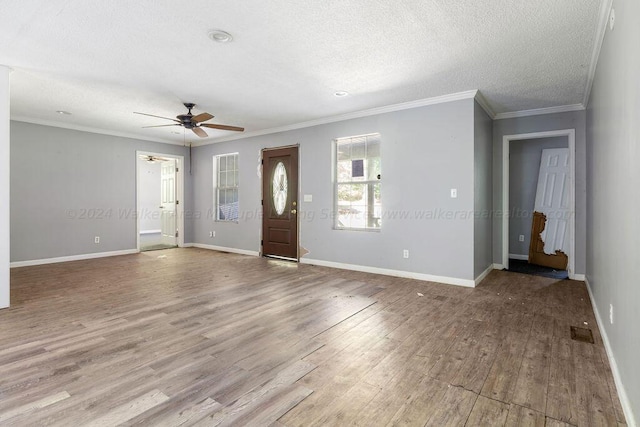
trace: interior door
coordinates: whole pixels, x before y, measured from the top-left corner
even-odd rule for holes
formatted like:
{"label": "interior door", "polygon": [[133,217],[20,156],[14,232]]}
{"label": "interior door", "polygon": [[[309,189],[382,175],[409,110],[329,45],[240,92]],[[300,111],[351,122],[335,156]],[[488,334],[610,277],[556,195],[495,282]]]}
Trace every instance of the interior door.
{"label": "interior door", "polygon": [[262,176],[263,184],[263,218],[262,251],[264,256],[277,256],[298,260],[298,219],[297,215],[298,205],[298,147],[288,147],[284,148],[263,150],[263,172]]}
{"label": "interior door", "polygon": [[559,148],[557,149],[543,149],[542,154],[534,210],[543,214],[546,218],[546,223],[540,235],[544,244],[544,253],[548,255],[554,255],[558,249],[570,257],[569,227],[570,209],[570,177],[569,158],[570,154],[568,148]]}
{"label": "interior door", "polygon": [[161,211],[161,234],[162,244],[176,246],[177,244],[177,238],[176,234],[177,230],[176,205],[176,159],[170,159],[161,163],[161,203],[160,207]]}

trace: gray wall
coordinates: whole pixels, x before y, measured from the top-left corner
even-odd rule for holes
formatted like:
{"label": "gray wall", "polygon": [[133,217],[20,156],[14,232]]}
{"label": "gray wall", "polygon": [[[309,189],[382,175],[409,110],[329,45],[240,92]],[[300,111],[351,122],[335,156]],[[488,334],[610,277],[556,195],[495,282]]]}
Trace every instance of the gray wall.
{"label": "gray wall", "polygon": [[[256,173],[261,148],[300,144],[300,244],[310,252],[305,258],[466,279],[474,279],[473,244],[474,172],[474,100],[459,101],[349,120],[276,134],[243,139],[194,148],[193,186],[196,195],[194,209],[194,242],[246,250],[258,251],[261,231],[260,179]],[[333,138],[373,133],[382,133],[382,198],[385,215],[380,232],[333,230],[332,143]],[[213,221],[212,156],[230,152],[239,152],[240,174],[239,206],[241,218],[238,224]],[[458,199],[450,198],[450,188],[458,188]],[[312,194],[313,202],[302,202],[302,194]],[[403,248],[410,250],[410,259],[402,259]],[[209,231],[216,230],[216,238],[209,238]],[[409,215],[406,219],[391,215]]]}
{"label": "gray wall", "polygon": [[[575,129],[576,157],[575,161],[576,167],[575,173],[576,185],[576,225],[575,244],[576,248],[575,261],[575,274],[585,274],[586,209],[586,152],[585,131],[586,111],[581,111],[531,116],[518,118],[495,120],[493,124],[493,140],[494,144],[493,155],[493,206],[497,213],[502,210],[502,152],[503,136],[564,129]],[[494,263],[502,263],[502,218],[496,214],[493,223],[493,257]]]}
{"label": "gray wall", "polygon": [[[639,245],[640,230],[638,189],[640,182],[640,54],[638,48],[640,29],[637,19],[640,15],[640,2],[629,0],[622,1],[616,0],[613,5],[616,13],[616,23],[613,32],[607,28],[588,107],[587,150],[588,177],[587,236],[587,279],[611,347],[628,400],[638,422],[640,415],[640,375],[638,370],[640,310],[640,286],[637,280],[640,276]],[[609,323],[609,304],[614,308],[614,324]]]}
{"label": "gray wall", "polygon": [[0,308],[8,307],[10,303],[10,274],[9,270],[10,254],[10,144],[10,123],[9,119],[10,111],[10,81],[9,77],[10,71],[8,67],[0,64],[0,200],[5,201],[0,208]]}
{"label": "gray wall", "polygon": [[139,188],[141,193],[139,197],[140,227],[141,232],[153,230],[160,230],[161,226],[160,211],[159,207],[161,203],[160,191],[161,185],[161,163],[157,162],[152,163],[146,160],[138,159],[138,166]]}
{"label": "gray wall", "polygon": [[[133,214],[136,209],[136,150],[182,155],[188,163],[188,151],[185,147],[11,121],[11,262],[33,260],[136,248],[136,220]],[[94,236],[101,236],[100,244],[94,244]],[[185,241],[190,241],[190,232],[186,230]],[[190,195],[190,187],[185,192]],[[186,207],[191,202],[187,198]]]}
{"label": "gray wall", "polygon": [[474,208],[475,212],[474,225],[474,276],[477,277],[485,271],[492,263],[492,219],[490,214],[492,206],[492,121],[483,109],[475,102],[474,107]]}
{"label": "gray wall", "polygon": [[[533,212],[534,208],[542,150],[554,148],[568,148],[568,142],[567,137],[551,137],[547,138],[514,141],[510,144],[509,189],[509,211],[513,214],[509,222],[509,253],[512,254],[528,256]],[[519,235],[524,235],[524,243],[518,240]]]}

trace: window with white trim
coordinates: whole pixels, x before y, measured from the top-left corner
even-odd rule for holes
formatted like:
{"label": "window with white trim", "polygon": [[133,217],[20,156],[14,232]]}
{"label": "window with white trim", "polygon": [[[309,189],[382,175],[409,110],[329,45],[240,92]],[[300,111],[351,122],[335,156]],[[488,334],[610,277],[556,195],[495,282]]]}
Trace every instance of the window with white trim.
{"label": "window with white trim", "polygon": [[239,217],[238,202],[238,194],[239,190],[238,179],[239,170],[238,163],[238,153],[232,153],[228,154],[220,155],[214,157],[214,194],[216,218],[217,221],[230,221],[237,222]]}
{"label": "window with white trim", "polygon": [[360,136],[339,138],[334,141],[335,147],[335,174],[334,178],[335,220],[334,228],[341,229],[366,230],[379,230],[381,226],[381,157],[380,153],[381,137],[378,133]]}

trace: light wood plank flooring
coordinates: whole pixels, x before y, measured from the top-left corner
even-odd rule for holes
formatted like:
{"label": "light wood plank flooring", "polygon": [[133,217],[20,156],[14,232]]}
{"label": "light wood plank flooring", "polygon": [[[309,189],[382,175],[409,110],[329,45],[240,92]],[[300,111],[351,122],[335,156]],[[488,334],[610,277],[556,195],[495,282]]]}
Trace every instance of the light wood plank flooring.
{"label": "light wood plank flooring", "polygon": [[[475,289],[310,266],[196,249],[175,249],[109,258],[12,269],[12,308],[0,311],[0,425],[116,425],[209,426],[216,425],[303,426],[316,425],[541,426],[545,425],[614,426],[625,422],[584,283],[494,271]],[[572,341],[569,326],[592,328],[596,344]]]}

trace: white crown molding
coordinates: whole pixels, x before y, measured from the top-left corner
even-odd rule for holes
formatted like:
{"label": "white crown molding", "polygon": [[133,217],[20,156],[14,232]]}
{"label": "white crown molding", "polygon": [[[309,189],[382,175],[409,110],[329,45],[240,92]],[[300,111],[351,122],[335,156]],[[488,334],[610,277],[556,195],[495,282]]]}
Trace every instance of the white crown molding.
{"label": "white crown molding", "polygon": [[193,146],[200,146],[229,141],[283,132],[337,122],[347,120],[404,110],[443,103],[475,98],[478,92],[477,90],[471,90],[462,92],[396,104],[332,116],[289,125],[232,135],[204,141]]}
{"label": "white crown molding", "polygon": [[595,316],[597,325],[600,332],[614,380],[617,392],[626,420],[627,426],[637,426],[637,421],[634,417],[632,406],[623,383],[621,374],[617,365],[607,332],[606,325],[602,318],[598,309],[588,277],[585,277],[584,281],[586,285],[590,300]]}
{"label": "white crown molding", "polygon": [[306,258],[302,258],[298,261],[302,264],[306,264],[332,268],[363,272],[383,275],[435,282],[466,287],[475,287],[475,280],[456,278],[419,273],[375,267],[350,264]]}
{"label": "white crown molding", "polygon": [[24,267],[56,263],[84,260],[107,257],[125,255],[139,253],[138,249],[127,249],[129,250],[124,250],[105,252],[84,254],[52,258],[33,260],[10,262],[10,268]]}
{"label": "white crown molding", "polygon": [[475,96],[475,99],[478,103],[492,120],[496,118],[496,114],[491,107],[489,103],[481,92],[478,90]]}
{"label": "white crown molding", "polygon": [[512,112],[506,112],[495,114],[495,120],[523,117],[539,115],[559,113],[577,111],[585,110],[585,106],[582,104],[572,104],[568,105],[549,107],[536,109],[516,111]]}
{"label": "white crown molding", "polygon": [[137,134],[103,129],[53,121],[36,119],[22,116],[11,116],[10,120],[21,122],[53,127],[73,130],[97,134],[107,135],[147,141],[183,146],[183,142],[177,142],[159,138],[147,137]]}
{"label": "white crown molding", "polygon": [[595,37],[593,49],[590,62],[585,92],[582,104],[586,107],[589,101],[590,95],[594,81],[599,57],[607,27],[612,6],[614,0],[603,0],[601,3],[599,13],[597,31]]}

